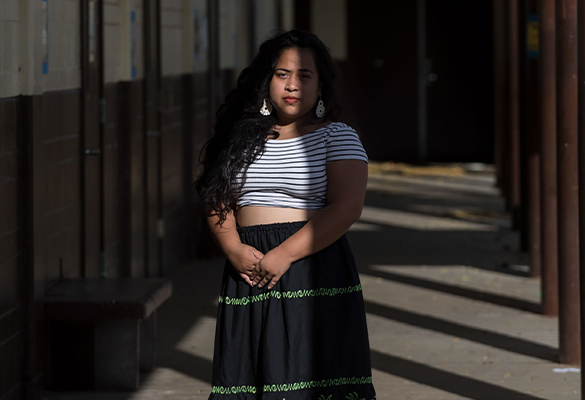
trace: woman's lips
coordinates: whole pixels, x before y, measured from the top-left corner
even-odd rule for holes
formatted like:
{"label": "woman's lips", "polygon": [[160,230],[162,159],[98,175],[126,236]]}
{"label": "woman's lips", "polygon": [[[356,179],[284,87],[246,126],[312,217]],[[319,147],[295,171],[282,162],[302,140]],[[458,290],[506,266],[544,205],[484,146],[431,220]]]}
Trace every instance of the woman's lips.
{"label": "woman's lips", "polygon": [[293,104],[299,101],[300,99],[292,97],[287,97],[283,99],[285,100],[284,101],[288,103],[289,104]]}

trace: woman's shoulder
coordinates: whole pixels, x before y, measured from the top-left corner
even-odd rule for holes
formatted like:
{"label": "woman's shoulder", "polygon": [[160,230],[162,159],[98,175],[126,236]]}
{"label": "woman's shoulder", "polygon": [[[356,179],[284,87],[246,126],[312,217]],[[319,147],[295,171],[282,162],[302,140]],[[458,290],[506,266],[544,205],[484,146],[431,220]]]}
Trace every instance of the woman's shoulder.
{"label": "woman's shoulder", "polygon": [[358,134],[354,128],[343,122],[334,122],[328,125],[325,142],[326,142],[327,154],[327,163],[334,161],[355,159],[359,160],[368,161],[367,155],[364,149]]}
{"label": "woman's shoulder", "polygon": [[351,136],[352,137],[358,137],[357,133],[355,129],[349,125],[340,121],[331,122],[324,127],[325,133],[326,138],[335,138]]}
{"label": "woman's shoulder", "polygon": [[325,125],[323,126],[329,130],[336,130],[334,131],[343,130],[347,130],[356,131],[352,127],[345,123],[340,121],[334,121],[323,124]]}

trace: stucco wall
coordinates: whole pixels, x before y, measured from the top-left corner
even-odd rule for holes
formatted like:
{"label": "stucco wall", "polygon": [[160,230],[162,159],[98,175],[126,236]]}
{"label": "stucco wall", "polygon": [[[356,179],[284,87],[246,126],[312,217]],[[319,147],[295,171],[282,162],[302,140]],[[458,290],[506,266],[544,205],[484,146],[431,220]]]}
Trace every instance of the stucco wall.
{"label": "stucco wall", "polygon": [[75,0],[1,0],[0,8],[0,98],[21,95],[32,95],[52,91],[80,88],[80,42],[79,37],[80,21],[79,2]]}
{"label": "stucco wall", "polygon": [[106,83],[144,78],[143,45],[144,18],[142,2],[138,0],[104,0],[104,79]]}
{"label": "stucco wall", "polygon": [[347,0],[315,0],[310,4],[312,5],[311,16],[311,30],[330,48],[332,55],[335,60],[342,61],[347,59]]}

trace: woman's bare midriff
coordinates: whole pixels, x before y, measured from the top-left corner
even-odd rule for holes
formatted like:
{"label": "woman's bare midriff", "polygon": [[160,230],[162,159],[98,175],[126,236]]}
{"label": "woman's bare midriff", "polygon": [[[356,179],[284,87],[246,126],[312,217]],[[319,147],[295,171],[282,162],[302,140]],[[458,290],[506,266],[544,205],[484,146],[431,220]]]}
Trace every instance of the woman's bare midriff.
{"label": "woman's bare midriff", "polygon": [[263,225],[267,224],[288,222],[307,221],[311,219],[319,210],[312,210],[288,208],[254,206],[253,206],[245,206],[237,210],[237,222],[239,226]]}

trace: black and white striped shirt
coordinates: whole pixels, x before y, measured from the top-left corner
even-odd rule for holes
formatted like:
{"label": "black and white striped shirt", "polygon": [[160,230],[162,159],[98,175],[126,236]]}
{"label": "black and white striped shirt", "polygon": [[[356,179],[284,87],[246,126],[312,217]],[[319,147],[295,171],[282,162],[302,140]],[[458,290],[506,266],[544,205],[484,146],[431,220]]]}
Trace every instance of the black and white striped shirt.
{"label": "black and white striped shirt", "polygon": [[[300,137],[280,140],[267,139],[264,153],[248,168],[238,201],[238,207],[249,206],[261,206],[306,209],[321,209],[326,206],[327,176],[326,165],[331,162],[341,160],[355,159],[367,162],[368,158],[355,130],[344,123],[335,122]],[[243,179],[242,173],[238,177],[238,184]]]}

